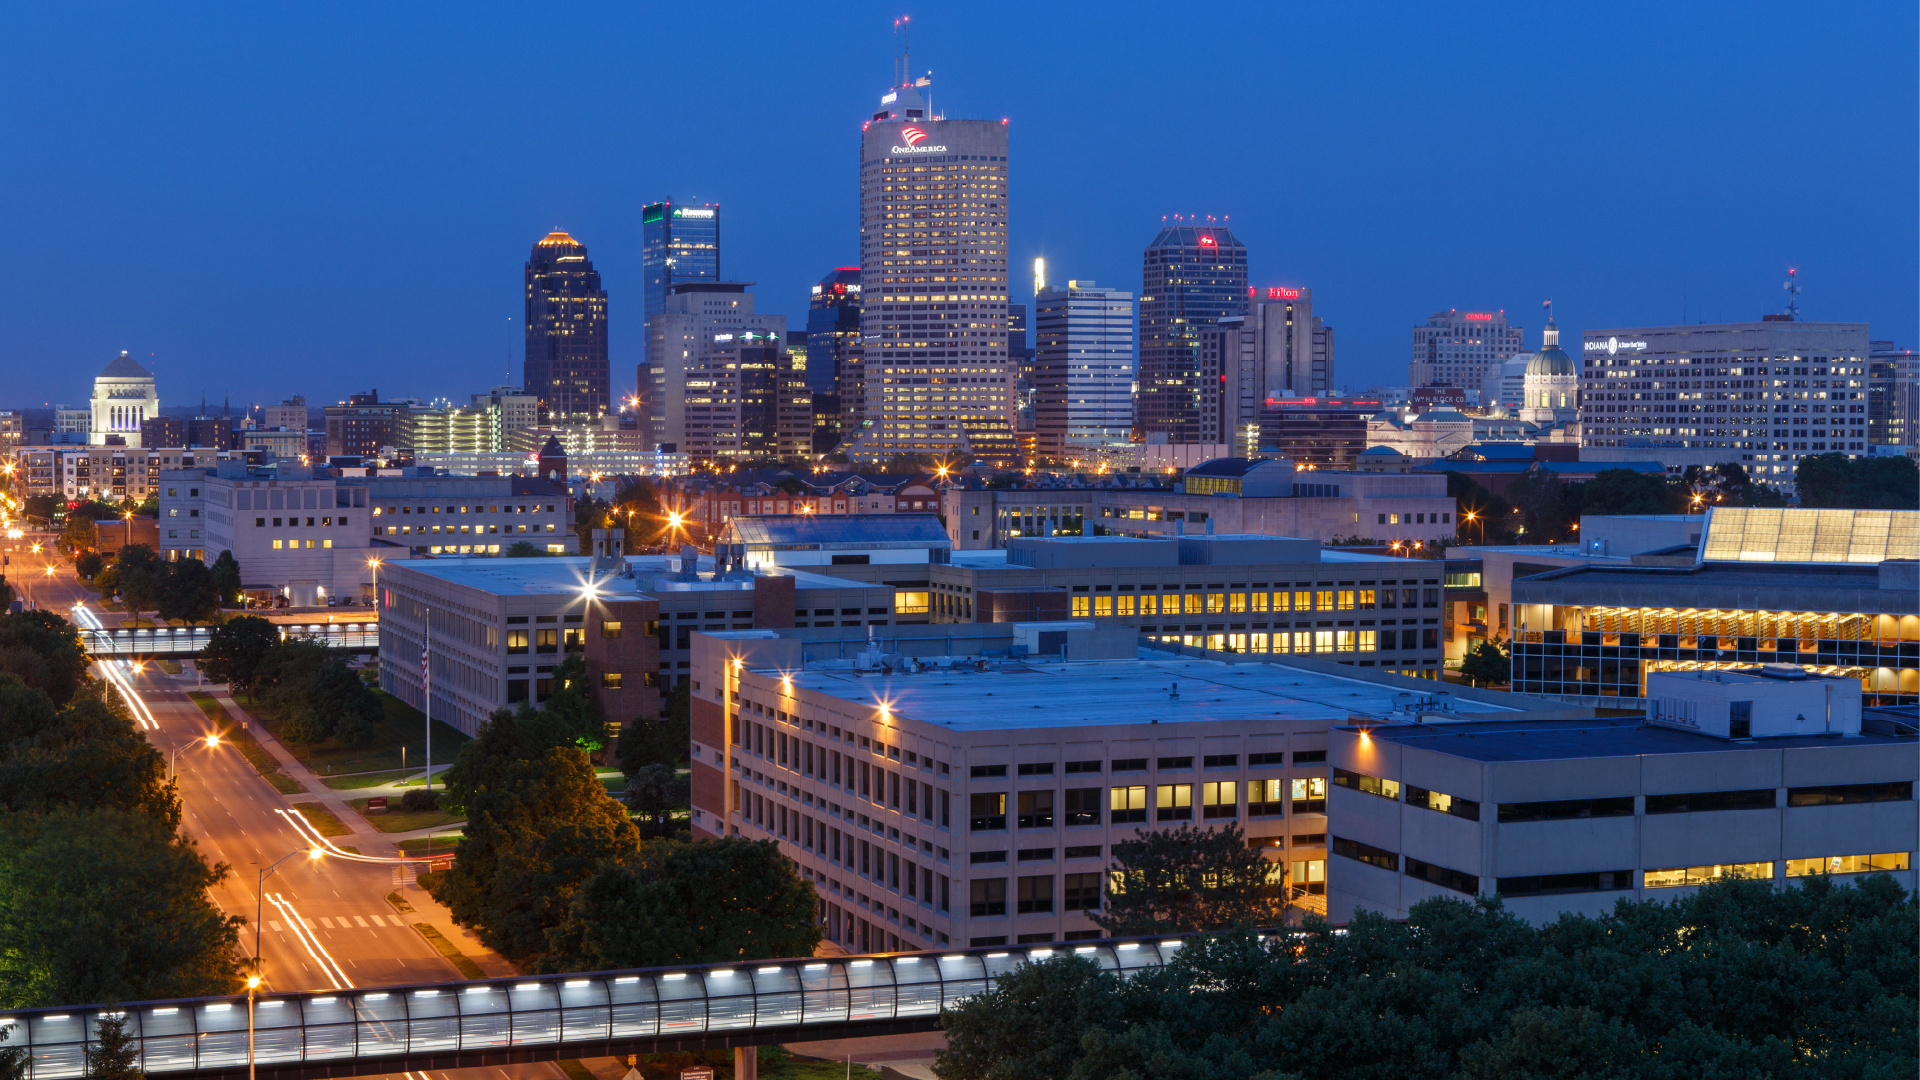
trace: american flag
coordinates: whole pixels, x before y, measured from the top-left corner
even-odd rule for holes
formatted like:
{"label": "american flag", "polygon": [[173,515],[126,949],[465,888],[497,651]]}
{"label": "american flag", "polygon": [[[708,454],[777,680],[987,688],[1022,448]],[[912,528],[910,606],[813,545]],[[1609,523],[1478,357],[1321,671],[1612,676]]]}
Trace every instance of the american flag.
{"label": "american flag", "polygon": [[423,686],[427,683],[430,677],[429,654],[429,645],[425,630],[423,627],[423,642],[421,658],[423,681]]}

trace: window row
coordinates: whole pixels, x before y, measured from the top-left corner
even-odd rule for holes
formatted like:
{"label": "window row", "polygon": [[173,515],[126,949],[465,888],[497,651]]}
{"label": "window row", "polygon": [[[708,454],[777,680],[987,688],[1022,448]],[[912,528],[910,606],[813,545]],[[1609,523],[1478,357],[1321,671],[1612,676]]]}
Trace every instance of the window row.
{"label": "window row", "polygon": [[[1116,825],[1146,823],[1150,818],[1161,823],[1194,820],[1197,795],[1201,819],[1238,819],[1241,815],[1241,793],[1245,788],[1245,812],[1247,817],[1279,817],[1287,814],[1325,813],[1326,778],[1310,777],[1287,780],[1222,781],[1191,784],[1125,785],[1107,787],[1013,792],[1013,823],[1021,830],[1102,825],[1104,808],[1107,822]],[[986,832],[1008,829],[1009,792],[978,792],[969,794],[969,831]]]}
{"label": "window row", "polygon": [[[1606,797],[1497,803],[1497,821],[1502,824],[1590,818],[1629,817],[1636,813],[1634,796]],[[1644,813],[1651,815],[1775,808],[1777,788],[1645,795]],[[1796,808],[1817,806],[1912,800],[1912,780],[1861,784],[1787,788],[1786,806]],[[1407,804],[1477,821],[1481,818],[1479,802],[1413,785],[1405,785]],[[1401,799],[1401,782],[1336,768],[1330,770],[1333,785],[1395,801]]]}
{"label": "window row", "polygon": [[1379,610],[1439,608],[1441,589],[1339,588],[1247,593],[1197,592],[1178,594],[1085,594],[1083,586],[1071,599],[1071,614],[1076,617],[1118,617],[1330,611]]}
{"label": "window row", "polygon": [[[1117,758],[1106,764],[1097,759],[1068,761],[1063,764],[1065,774],[1100,774],[1105,766],[1115,772],[1146,771],[1151,761],[1159,771],[1193,770],[1196,758],[1190,754],[1152,758]],[[1246,754],[1249,767],[1285,766],[1288,755],[1281,750]],[[970,765],[970,779],[1002,778],[1009,776],[1009,766],[1005,764]],[[1205,769],[1240,767],[1241,754],[1203,755],[1199,760]],[[1055,762],[1028,762],[1013,766],[1018,776],[1052,776],[1055,771]],[[1326,750],[1293,751],[1292,760],[1295,765],[1324,763],[1326,759]]]}

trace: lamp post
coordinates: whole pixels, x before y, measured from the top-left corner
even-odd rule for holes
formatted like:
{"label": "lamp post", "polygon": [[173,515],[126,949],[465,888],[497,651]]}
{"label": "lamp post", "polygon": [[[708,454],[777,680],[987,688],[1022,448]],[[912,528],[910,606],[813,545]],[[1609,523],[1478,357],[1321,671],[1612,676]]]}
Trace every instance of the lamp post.
{"label": "lamp post", "polygon": [[261,981],[257,972],[246,978],[247,1000],[247,1036],[248,1058],[248,1079],[254,1080],[255,1072],[254,1007],[255,995]]}
{"label": "lamp post", "polygon": [[176,776],[175,765],[178,753],[191,746],[203,744],[209,749],[217,747],[219,743],[219,735],[217,733],[208,735],[201,739],[196,739],[175,748],[169,754],[169,780]]}
{"label": "lamp post", "polygon": [[[323,850],[317,846],[306,849],[297,849],[284,855],[259,871],[256,890],[255,948],[253,958],[254,975],[250,978],[250,987],[258,984],[261,965],[261,917],[263,910],[263,891],[264,879],[275,871],[280,864],[293,857],[304,854],[311,860],[318,860],[324,855]],[[251,1050],[250,1052],[250,1073],[251,1071]]]}

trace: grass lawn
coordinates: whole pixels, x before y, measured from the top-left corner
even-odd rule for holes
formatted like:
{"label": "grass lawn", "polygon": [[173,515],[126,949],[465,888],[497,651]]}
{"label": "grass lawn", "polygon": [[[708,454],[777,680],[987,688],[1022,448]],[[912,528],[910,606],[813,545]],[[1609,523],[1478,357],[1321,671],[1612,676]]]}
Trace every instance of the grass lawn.
{"label": "grass lawn", "polygon": [[292,808],[299,810],[310,824],[323,836],[331,837],[349,835],[352,831],[323,805],[315,802],[292,803]]}
{"label": "grass lawn", "polygon": [[[384,711],[383,721],[375,726],[374,736],[366,745],[342,748],[331,741],[313,744],[282,743],[306,766],[323,777],[335,774],[355,774],[400,770],[402,766],[402,747],[406,752],[405,767],[418,767],[422,764],[425,738],[423,713],[384,692],[376,690]],[[445,724],[435,720],[432,733],[433,756],[435,764],[450,764],[469,737]],[[262,723],[278,737],[280,723],[262,718]]]}
{"label": "grass lawn", "polygon": [[400,841],[398,845],[404,855],[415,856],[431,854],[436,855],[451,855],[460,837],[460,833],[446,833],[431,836],[431,847],[429,847],[429,837],[411,838]]}
{"label": "grass lawn", "polygon": [[368,799],[352,799],[350,805],[378,830],[385,832],[403,832],[426,828],[436,828],[465,822],[464,816],[440,810],[410,812],[399,809],[397,797],[389,800],[390,809],[386,813],[370,815],[366,814]]}
{"label": "grass lawn", "polygon": [[337,790],[353,790],[393,783],[408,775],[418,775],[412,770],[385,770],[376,772],[326,777],[324,781],[327,787]]}
{"label": "grass lawn", "polygon": [[256,771],[282,794],[305,794],[304,786],[281,770],[279,763],[255,740],[250,732],[233,724],[231,719],[219,703],[210,695],[200,691],[189,691],[188,695],[226,740],[232,743],[254,767]]}

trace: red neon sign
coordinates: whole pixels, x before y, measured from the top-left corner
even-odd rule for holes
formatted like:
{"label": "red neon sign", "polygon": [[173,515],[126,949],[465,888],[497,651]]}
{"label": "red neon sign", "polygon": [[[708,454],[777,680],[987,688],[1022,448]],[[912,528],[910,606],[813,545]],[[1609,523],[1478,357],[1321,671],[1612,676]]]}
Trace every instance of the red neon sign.
{"label": "red neon sign", "polygon": [[1465,313],[1464,318],[1469,321],[1492,321],[1493,315],[1489,313]]}
{"label": "red neon sign", "polygon": [[1212,246],[1216,244],[1216,242],[1214,238],[1210,236],[1201,236],[1198,241],[1201,245]]}
{"label": "red neon sign", "polygon": [[1271,299],[1297,299],[1301,297],[1303,290],[1287,288],[1271,287],[1267,289],[1267,297]]}

